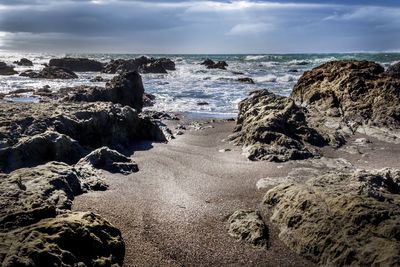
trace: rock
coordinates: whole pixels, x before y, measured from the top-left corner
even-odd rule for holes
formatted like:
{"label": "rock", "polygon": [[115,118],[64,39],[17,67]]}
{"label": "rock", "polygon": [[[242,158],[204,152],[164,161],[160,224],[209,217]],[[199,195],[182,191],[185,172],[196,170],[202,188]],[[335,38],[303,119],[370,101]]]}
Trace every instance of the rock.
{"label": "rock", "polygon": [[34,91],[33,89],[18,89],[11,91],[7,94],[12,95],[21,94],[30,93]]}
{"label": "rock", "polygon": [[140,113],[143,107],[143,99],[144,89],[141,77],[137,72],[128,72],[114,77],[111,81],[106,84],[106,87],[93,87],[83,86],[70,89],[69,95],[64,99],[69,101],[90,102],[95,102],[99,101],[116,103],[129,106],[136,109]]}
{"label": "rock", "polygon": [[74,164],[79,158],[81,151],[78,145],[89,150],[104,146],[108,146],[113,149],[122,149],[133,142],[142,140],[167,141],[162,131],[149,117],[140,117],[135,110],[127,106],[115,105],[108,102],[96,102],[94,103],[65,103],[61,105],[57,103],[0,103],[0,156],[0,165],[2,169],[10,168],[10,163],[7,159],[9,155],[15,155],[11,158],[21,159],[21,163],[32,165],[34,161],[38,163],[51,160],[59,160]]}
{"label": "rock", "polygon": [[112,74],[126,72],[135,71],[139,71],[145,73],[167,73],[166,70],[175,70],[175,64],[172,60],[165,58],[155,59],[142,56],[138,58],[126,60],[123,59],[113,60],[106,64],[103,70],[104,73],[108,73]]}
{"label": "rock", "polygon": [[22,58],[18,61],[14,61],[13,63],[20,66],[33,66],[33,62],[28,59],[24,58]]}
{"label": "rock", "polygon": [[18,73],[19,72],[15,71],[13,66],[10,66],[3,62],[0,62],[0,75],[13,75]]}
{"label": "rock", "polygon": [[93,167],[98,169],[102,169],[108,171],[112,173],[121,173],[126,175],[135,172],[139,171],[137,164],[130,159],[126,157],[118,152],[110,149],[106,147],[98,148],[80,160],[76,165],[89,165]]}
{"label": "rock", "polygon": [[238,78],[238,81],[244,83],[248,83],[253,84],[255,83],[253,79],[246,77],[244,78]]}
{"label": "rock", "polygon": [[200,64],[207,66],[206,67],[209,69],[227,69],[225,68],[229,65],[224,61],[218,61],[216,64],[213,60],[209,59],[206,59],[205,61]]}
{"label": "rock", "polygon": [[166,69],[164,68],[162,63],[158,61],[157,61],[144,65],[140,66],[139,68],[139,72],[144,73],[159,73],[164,74],[162,73],[167,73]]}
{"label": "rock", "polygon": [[243,75],[246,73],[237,71],[232,71],[232,74],[239,75]]}
{"label": "rock", "polygon": [[239,103],[239,113],[235,130],[236,134],[231,136],[231,140],[238,145],[243,145],[250,160],[265,160],[279,162],[298,159],[303,159],[320,156],[311,146],[321,147],[330,143],[330,136],[321,132],[308,123],[304,109],[298,106],[289,98],[278,96],[266,90],[258,90],[249,94],[249,97]]}
{"label": "rock", "polygon": [[201,63],[199,64],[203,65],[208,66],[206,67],[214,65],[216,63],[214,61],[210,59],[207,59],[205,60]]}
{"label": "rock", "polygon": [[398,266],[400,262],[399,252],[400,248],[400,170],[385,169],[377,171],[368,171],[360,170],[352,172],[332,172],[312,178],[305,183],[283,183],[268,191],[264,197],[263,204],[271,215],[271,221],[277,225],[280,231],[279,237],[289,248],[320,265],[339,266]]}
{"label": "rock", "polygon": [[28,70],[21,73],[20,76],[32,78],[51,79],[74,79],[79,77],[72,71],[68,69],[56,67],[54,66],[49,66],[51,67],[46,67],[41,70],[40,72],[36,72],[32,70]]}
{"label": "rock", "polygon": [[50,90],[50,86],[46,85],[41,88],[37,89],[34,94],[39,96],[43,96],[48,97],[52,96],[53,92],[54,91]]}
{"label": "rock", "polygon": [[154,101],[156,98],[156,96],[155,95],[144,92],[143,97],[143,107],[150,107],[154,105]]}
{"label": "rock", "polygon": [[386,73],[387,73],[393,77],[398,78],[400,78],[400,62],[395,62],[397,63],[392,64],[387,68]]}
{"label": "rock", "polygon": [[159,58],[161,59],[157,59],[156,62],[158,62],[162,65],[164,69],[174,71],[172,70],[176,70],[175,64],[171,59],[165,58]]}
{"label": "rock", "polygon": [[105,82],[106,81],[103,77],[99,76],[97,76],[93,78],[89,81],[92,82]]}
{"label": "rock", "polygon": [[143,117],[146,117],[155,120],[175,120],[175,121],[179,120],[179,117],[175,116],[177,115],[166,113],[168,112],[163,112],[151,110],[146,110],[142,112]]}
{"label": "rock", "polygon": [[296,69],[291,69],[287,71],[290,73],[296,73],[299,71]]}
{"label": "rock", "polygon": [[228,220],[228,233],[235,238],[239,240],[242,240],[256,247],[261,248],[267,248],[268,244],[268,229],[261,217],[259,212],[255,211],[238,210],[231,215]]}
{"label": "rock", "polygon": [[363,61],[347,60],[349,61],[337,61],[329,62],[304,73],[295,86],[292,92],[291,97],[309,108],[317,111],[317,116],[338,117],[353,131],[356,131],[359,127],[365,125],[370,126],[400,128],[400,95],[399,91],[400,85],[400,80],[396,79],[384,72],[384,68],[375,62]]}
{"label": "rock", "polygon": [[4,267],[19,266],[122,266],[125,252],[125,246],[120,231],[104,219],[94,213],[88,212],[71,212],[52,218],[44,219],[37,223],[0,234],[0,260]]}
{"label": "rock", "polygon": [[209,103],[204,101],[199,102],[197,104],[198,106],[202,106],[209,105]]}
{"label": "rock", "polygon": [[54,66],[56,67],[70,69],[68,70],[79,72],[87,72],[91,71],[94,72],[98,72],[102,71],[103,67],[102,63],[98,61],[86,58],[72,58],[67,57],[63,58],[59,58],[51,59],[49,62],[49,66]]}

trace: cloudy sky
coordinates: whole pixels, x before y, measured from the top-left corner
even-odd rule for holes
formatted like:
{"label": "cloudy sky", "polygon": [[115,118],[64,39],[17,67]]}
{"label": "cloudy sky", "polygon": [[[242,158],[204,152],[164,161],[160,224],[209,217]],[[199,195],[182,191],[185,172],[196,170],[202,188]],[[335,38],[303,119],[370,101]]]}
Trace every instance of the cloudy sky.
{"label": "cloudy sky", "polygon": [[133,1],[127,0],[0,0],[0,50],[59,52],[99,52],[132,53],[275,53],[320,52],[389,51],[400,51],[400,0],[364,0],[320,1],[314,0],[230,1],[208,0],[204,1],[178,0]]}

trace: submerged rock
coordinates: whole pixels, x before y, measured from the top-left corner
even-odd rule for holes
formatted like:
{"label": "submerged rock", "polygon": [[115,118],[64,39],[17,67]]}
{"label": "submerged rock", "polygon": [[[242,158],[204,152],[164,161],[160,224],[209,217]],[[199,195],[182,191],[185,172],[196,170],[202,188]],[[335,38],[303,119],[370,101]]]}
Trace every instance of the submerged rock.
{"label": "submerged rock", "polygon": [[291,249],[320,265],[339,266],[396,266],[400,265],[400,170],[385,169],[377,171],[365,171],[361,170],[341,173],[335,172],[329,173],[312,178],[305,183],[283,183],[268,191],[264,198],[263,203],[272,215],[270,220],[279,227],[280,232],[279,237]]}
{"label": "submerged rock", "polygon": [[71,70],[65,68],[61,68],[53,66],[48,66],[43,68],[40,72],[37,72],[32,70],[28,70],[21,73],[20,76],[32,78],[51,79],[75,79],[79,77]]}
{"label": "submerged rock", "polygon": [[244,78],[238,78],[238,81],[244,83],[254,84],[255,83],[253,79],[246,77]]}
{"label": "submerged rock", "polygon": [[228,222],[228,231],[230,235],[239,240],[242,240],[256,247],[261,248],[267,248],[268,244],[268,229],[261,217],[259,212],[255,211],[250,211],[240,210],[235,212],[229,217]]}
{"label": "submerged rock", "polygon": [[13,75],[18,73],[19,72],[15,71],[13,66],[10,66],[3,62],[0,62],[0,75]]}
{"label": "submerged rock", "polygon": [[49,66],[53,66],[62,68],[66,68],[73,71],[80,72],[90,72],[88,71],[98,72],[102,71],[103,67],[102,63],[98,61],[86,58],[74,58],[66,57],[64,58],[60,58],[50,59],[49,64]]}
{"label": "submerged rock", "polygon": [[0,261],[4,267],[19,266],[122,266],[125,252],[125,246],[120,231],[104,219],[94,213],[88,212],[72,212],[56,216],[53,218],[44,219],[34,224],[3,233],[0,233]]}
{"label": "submerged rock", "polygon": [[33,66],[33,62],[30,60],[26,58],[22,58],[18,61],[14,61],[13,63],[20,66]]}
{"label": "submerged rock", "polygon": [[66,97],[65,100],[72,101],[95,102],[99,101],[116,103],[129,106],[135,109],[139,112],[141,112],[143,105],[143,99],[144,89],[141,77],[137,72],[128,72],[114,77],[112,80],[107,83],[105,87],[95,87],[85,86],[70,88],[68,91],[69,96]]}

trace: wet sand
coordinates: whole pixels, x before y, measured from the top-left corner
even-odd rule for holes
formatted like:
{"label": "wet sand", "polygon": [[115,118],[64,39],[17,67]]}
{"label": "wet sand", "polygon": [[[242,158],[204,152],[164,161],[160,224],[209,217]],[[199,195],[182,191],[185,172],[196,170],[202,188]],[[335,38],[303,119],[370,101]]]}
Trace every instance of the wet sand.
{"label": "wet sand", "polygon": [[[241,148],[224,141],[234,128],[235,122],[217,121],[210,124],[214,127],[197,131],[191,130],[166,144],[142,144],[132,150],[136,151],[132,156],[139,166],[140,172],[128,176],[105,174],[110,189],[104,192],[92,192],[76,197],[72,210],[94,211],[107,219],[121,230],[126,246],[125,266],[313,266],[310,262],[291,251],[277,238],[278,231],[264,218],[269,227],[270,235],[269,249],[255,249],[246,243],[238,242],[227,234],[226,220],[235,211],[239,209],[254,210],[260,208],[260,203],[268,187],[258,190],[256,186],[257,181],[265,177],[285,177],[292,169],[304,166],[302,161],[285,163],[253,162],[247,160],[242,154]],[[337,150],[328,148],[323,150],[325,156],[335,158],[340,156],[352,163],[354,167],[365,168],[400,167],[400,145],[393,145],[375,140],[365,147],[351,147],[353,140],[364,136],[353,136],[345,148]],[[231,151],[219,152],[223,149],[231,149]]]}

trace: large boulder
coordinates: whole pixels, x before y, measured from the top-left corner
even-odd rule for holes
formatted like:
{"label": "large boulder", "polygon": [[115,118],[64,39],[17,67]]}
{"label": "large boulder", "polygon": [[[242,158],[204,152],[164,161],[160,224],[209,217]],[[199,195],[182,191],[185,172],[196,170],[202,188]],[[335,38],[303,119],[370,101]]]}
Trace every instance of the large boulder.
{"label": "large boulder", "polygon": [[102,101],[116,103],[129,106],[136,109],[139,112],[141,112],[143,105],[143,99],[144,89],[141,77],[137,72],[127,72],[129,73],[124,73],[113,78],[111,81],[107,82],[106,87],[94,87],[84,86],[70,89],[69,95],[65,100],[74,101],[93,102]]}
{"label": "large boulder", "polygon": [[225,70],[228,65],[225,61],[218,61],[217,63],[210,59],[206,59],[205,61],[200,64],[207,66],[206,67],[209,69],[221,69]]}
{"label": "large boulder", "polygon": [[392,64],[387,68],[386,73],[387,73],[392,76],[396,78],[400,78],[400,60],[399,62],[395,62],[397,63]]}
{"label": "large boulder", "polygon": [[72,71],[68,69],[52,66],[46,66],[39,72],[37,72],[32,70],[28,70],[24,72],[21,73],[20,76],[32,78],[49,79],[75,79],[79,77]]}
{"label": "large boulder", "polygon": [[158,73],[163,74],[167,73],[167,72],[162,63],[158,61],[156,61],[145,65],[143,65],[139,67],[139,71],[142,73]]}
{"label": "large boulder", "polygon": [[49,66],[53,66],[57,67],[70,69],[70,70],[78,72],[90,72],[88,71],[98,72],[102,71],[103,67],[102,63],[98,61],[86,58],[74,58],[66,57],[64,58],[59,58],[51,59],[49,62]]}
{"label": "large boulder", "polygon": [[165,58],[160,58],[158,59],[142,56],[138,58],[125,60],[123,59],[112,60],[104,66],[103,72],[112,74],[119,73],[135,71],[146,73],[167,73],[166,70],[175,70],[175,63],[171,59]]}
{"label": "large boulder", "polygon": [[266,90],[259,90],[250,93],[248,97],[239,103],[239,112],[235,134],[230,137],[236,144],[244,146],[247,153],[248,158],[252,160],[264,160],[280,162],[289,160],[302,159],[320,156],[313,147],[319,147],[340,142],[340,138],[336,134],[325,132],[313,125],[309,125],[306,114],[306,110],[295,104],[293,100],[282,96],[278,96]]}
{"label": "large boulder", "polygon": [[19,72],[15,71],[13,66],[10,66],[8,65],[4,62],[0,62],[0,75],[13,75],[18,73]]}
{"label": "large boulder", "polygon": [[351,126],[355,130],[360,125],[366,125],[382,127],[400,128],[400,80],[394,78],[386,73],[383,67],[377,63],[366,61],[344,60],[346,61],[335,61],[326,63],[309,71],[305,72],[294,87],[291,96],[294,100],[318,112],[320,116],[340,117],[342,121]]}
{"label": "large boulder", "polygon": [[26,58],[22,58],[18,61],[14,61],[13,63],[20,66],[33,66],[33,62],[30,60]]}
{"label": "large boulder", "polygon": [[11,231],[0,233],[0,264],[5,267],[20,266],[34,267],[35,266],[109,266],[122,266],[125,252],[125,246],[120,231],[103,218],[91,212],[71,212],[52,218],[44,219],[37,223]]}
{"label": "large boulder", "polygon": [[385,169],[377,171],[332,172],[317,176],[304,183],[283,183],[275,187],[266,193],[263,203],[266,212],[265,216],[272,214],[270,220],[277,225],[280,231],[279,237],[289,248],[320,265],[327,266],[400,266],[400,170]]}

